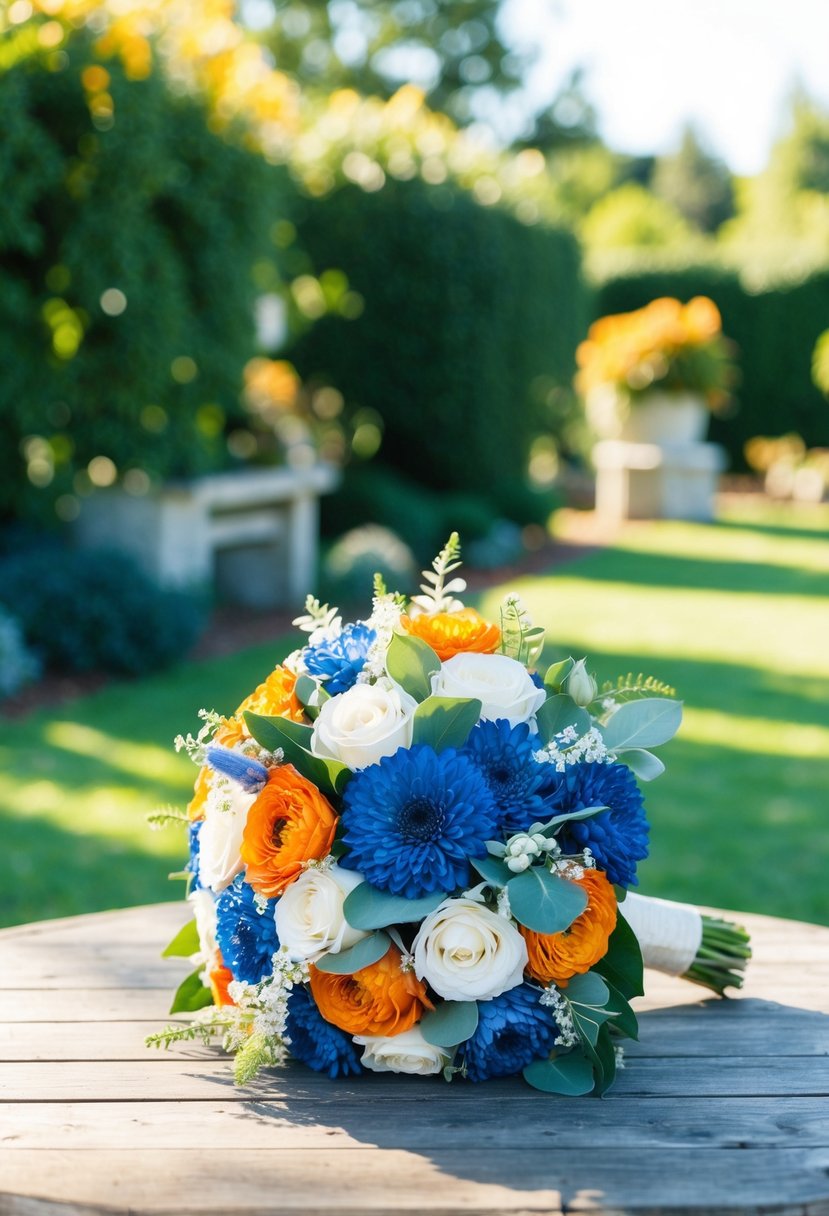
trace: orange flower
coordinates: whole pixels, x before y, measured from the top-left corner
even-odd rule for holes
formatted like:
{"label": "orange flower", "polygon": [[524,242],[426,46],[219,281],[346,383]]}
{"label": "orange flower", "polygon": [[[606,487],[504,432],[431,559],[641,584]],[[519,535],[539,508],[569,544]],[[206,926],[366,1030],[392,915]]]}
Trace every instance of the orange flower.
{"label": "orange flower", "polygon": [[541,934],[519,926],[520,931],[526,941],[528,956],[527,974],[545,985],[551,982],[563,985],[574,975],[586,972],[606,954],[609,938],[616,925],[617,905],[614,888],[602,871],[585,869],[582,879],[577,881],[588,893],[588,906],[566,931],[550,935]]}
{"label": "orange flower", "polygon": [[485,620],[474,609],[466,608],[457,612],[449,613],[421,614],[414,617],[402,616],[400,622],[403,629],[411,635],[419,638],[431,646],[441,660],[445,661],[460,653],[494,653],[500,641],[500,630],[498,626]]}
{"label": "orange flower", "polygon": [[333,807],[314,785],[289,765],[280,765],[270,770],[267,783],[249,810],[242,841],[241,858],[247,864],[246,879],[256,891],[268,897],[278,896],[301,874],[305,862],[326,856],[330,851],[336,829],[337,817]]}
{"label": "orange flower", "polygon": [[433,1009],[424,984],[410,971],[401,970],[401,952],[392,944],[385,955],[377,962],[351,975],[331,974],[310,966],[310,985],[313,996],[323,1018],[351,1034],[394,1036],[410,1029],[419,1021],[425,1009]]}
{"label": "orange flower", "polygon": [[295,694],[296,676],[280,665],[241,703],[236,712],[236,717],[242,721],[245,710],[265,716],[282,716],[298,722],[305,721],[303,708]]}
{"label": "orange flower", "polygon": [[228,992],[228,984],[234,980],[232,972],[226,966],[221,965],[209,971],[210,986],[213,996],[214,1005],[218,1006],[231,1005],[235,1004]]}

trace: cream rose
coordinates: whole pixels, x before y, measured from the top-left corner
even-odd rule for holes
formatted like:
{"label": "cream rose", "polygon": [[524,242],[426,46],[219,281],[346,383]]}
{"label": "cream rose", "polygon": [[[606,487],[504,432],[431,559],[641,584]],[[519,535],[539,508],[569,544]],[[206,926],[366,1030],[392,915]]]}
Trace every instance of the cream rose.
{"label": "cream rose", "polygon": [[324,953],[337,953],[352,946],[368,934],[349,925],[343,914],[343,905],[347,894],[363,881],[362,874],[333,865],[328,870],[312,867],[304,871],[284,892],[276,904],[275,917],[279,942],[293,961],[315,961]]}
{"label": "cream rose", "polygon": [[314,725],[310,748],[316,755],[338,760],[353,770],[362,769],[395,752],[401,747],[410,747],[412,739],[413,717],[417,702],[387,679],[380,679],[373,685],[359,684],[325,702]]}
{"label": "cream rose", "polygon": [[202,884],[217,892],[222,891],[243,868],[240,852],[243,834],[249,809],[255,800],[256,795],[244,792],[239,785],[214,772],[205,807],[205,820],[199,835],[199,874]]}
{"label": "cream rose", "polygon": [[217,924],[216,901],[211,891],[203,888],[198,888],[189,894],[188,901],[193,909],[200,946],[198,955],[193,957],[192,962],[212,967],[217,952],[216,933]]}
{"label": "cream rose", "polygon": [[354,1043],[365,1047],[361,1061],[367,1069],[377,1072],[389,1072],[419,1075],[432,1075],[441,1073],[452,1057],[445,1049],[428,1044],[419,1028],[415,1027],[394,1037],[354,1035]]}
{"label": "cream rose", "polygon": [[416,975],[427,982],[443,999],[463,1001],[491,999],[521,983],[528,958],[524,939],[512,923],[472,898],[447,899],[422,922],[412,947]]}
{"label": "cream rose", "polygon": [[505,719],[515,726],[532,718],[544,702],[546,695],[545,691],[536,687],[523,664],[504,655],[464,653],[448,659],[433,676],[432,689],[436,696],[475,698],[482,702],[481,720]]}

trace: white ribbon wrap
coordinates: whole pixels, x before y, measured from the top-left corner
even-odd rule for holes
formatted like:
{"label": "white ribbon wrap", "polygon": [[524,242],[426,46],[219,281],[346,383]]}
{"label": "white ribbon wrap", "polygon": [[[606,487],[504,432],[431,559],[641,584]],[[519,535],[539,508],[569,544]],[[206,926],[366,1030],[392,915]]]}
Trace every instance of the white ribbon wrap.
{"label": "white ribbon wrap", "polygon": [[703,925],[701,913],[695,908],[685,904],[629,893],[620,906],[621,913],[632,929],[640,945],[645,966],[675,976],[683,976],[695,960],[702,938]]}

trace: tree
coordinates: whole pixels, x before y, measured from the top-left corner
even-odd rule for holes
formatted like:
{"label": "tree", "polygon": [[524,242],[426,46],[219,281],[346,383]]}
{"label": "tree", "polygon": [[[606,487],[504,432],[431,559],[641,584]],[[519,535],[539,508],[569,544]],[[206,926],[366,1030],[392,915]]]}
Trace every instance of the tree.
{"label": "tree", "polygon": [[303,87],[328,92],[338,88],[353,88],[361,93],[387,97],[408,80],[424,85],[427,103],[463,124],[474,117],[474,96],[482,91],[506,94],[519,85],[526,61],[504,45],[496,25],[500,0],[277,0],[258,0],[255,7],[242,3],[240,12],[253,14],[280,70],[294,77]]}
{"label": "tree", "polygon": [[733,181],[728,167],[706,149],[694,128],[689,125],[684,130],[680,145],[674,154],[657,158],[650,186],[656,195],[674,207],[694,226],[705,232],[713,232],[734,215],[735,209]]}
{"label": "tree", "polygon": [[594,251],[642,247],[664,247],[676,246],[688,240],[691,233],[685,220],[678,210],[664,200],[657,197],[635,182],[627,182],[596,202],[582,223],[581,235],[588,249]]}

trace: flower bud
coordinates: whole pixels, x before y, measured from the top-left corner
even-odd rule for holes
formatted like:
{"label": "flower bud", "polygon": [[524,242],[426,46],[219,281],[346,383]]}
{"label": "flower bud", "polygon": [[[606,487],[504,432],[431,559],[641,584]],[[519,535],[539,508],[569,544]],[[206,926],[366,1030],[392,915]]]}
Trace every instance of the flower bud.
{"label": "flower bud", "polygon": [[520,873],[528,869],[531,863],[530,857],[525,854],[521,854],[523,855],[510,857],[506,863],[508,868],[514,873]]}
{"label": "flower bud", "polygon": [[598,688],[596,681],[586,670],[586,659],[576,661],[567,679],[566,690],[569,695],[580,707],[587,707],[597,696]]}

